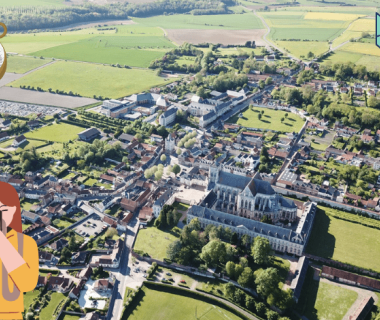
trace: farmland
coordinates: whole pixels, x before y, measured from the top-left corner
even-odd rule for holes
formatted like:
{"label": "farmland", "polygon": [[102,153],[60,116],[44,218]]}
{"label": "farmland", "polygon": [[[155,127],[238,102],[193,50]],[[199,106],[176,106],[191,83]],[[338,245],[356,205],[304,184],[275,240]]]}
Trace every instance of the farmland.
{"label": "farmland", "polygon": [[328,42],[320,42],[310,41],[306,42],[300,41],[277,41],[276,43],[281,47],[285,49],[292,54],[300,58],[306,57],[309,52],[312,52],[316,56],[320,55],[328,51],[329,47]]}
{"label": "farmland", "polygon": [[32,57],[14,56],[13,55],[7,57],[7,72],[12,72],[22,74],[41,66],[42,66],[50,62],[50,60],[31,58]]}
{"label": "farmland", "polygon": [[235,30],[258,29],[262,29],[264,28],[260,19],[251,13],[245,13],[243,14],[211,15],[182,15],[182,14],[166,16],[161,15],[147,18],[133,18],[134,21],[143,25],[148,26],[155,27],[159,26],[165,29],[218,29]]}
{"label": "farmland", "polygon": [[[143,287],[139,295],[140,299],[137,303],[132,303],[136,306],[134,309],[124,314],[124,315],[128,315],[128,319],[132,320],[143,319],[171,320],[178,319],[187,320],[194,319],[194,313],[198,315],[199,319],[211,320],[222,319],[227,319],[236,320],[240,318],[228,311],[219,307],[214,306],[200,300],[188,297],[150,289]],[[124,316],[122,320],[127,319]]]}
{"label": "farmland", "polygon": [[[242,126],[253,128],[264,129],[273,129],[278,131],[291,132],[300,130],[304,122],[300,117],[290,113],[287,119],[285,116],[286,112],[277,110],[267,109],[256,107],[252,110],[248,108],[243,113],[243,117],[239,118],[237,115],[228,120],[227,122],[236,123]],[[261,119],[258,119],[258,116],[261,111],[265,111]],[[282,123],[281,122],[281,118],[286,118]]]}
{"label": "farmland", "polygon": [[[372,253],[376,251],[380,244],[380,230],[361,225],[357,223],[336,218],[331,214],[339,214],[339,210],[318,206],[318,211],[307,249],[307,252],[316,255],[355,265],[361,267],[380,271],[379,266],[380,258]],[[348,215],[354,218],[354,215]],[[351,239],[355,239],[354,243]]]}
{"label": "farmland", "polygon": [[[54,91],[58,89],[68,92],[72,91],[87,97],[93,97],[94,94],[112,98],[116,98],[149,89],[150,87],[159,85],[165,83],[164,79],[157,76],[154,72],[150,70],[115,68],[107,66],[76,62],[69,62],[59,61],[42,69],[38,70],[19,79],[7,85],[17,87],[22,85],[40,87],[47,91],[51,87]],[[108,83],[113,83],[113,86],[103,85]]]}
{"label": "farmland", "polygon": [[272,30],[269,35],[272,40],[287,40],[292,39],[314,41],[325,41],[334,39],[341,34],[344,30],[349,25],[350,21],[345,21],[333,20],[329,21],[317,19],[305,19],[306,13],[302,12],[288,11],[276,11],[278,12],[260,13],[260,14],[266,21]]}
{"label": "farmland", "polygon": [[84,130],[84,128],[64,123],[55,124],[50,126],[46,126],[42,128],[26,133],[25,136],[26,138],[30,138],[46,140],[58,142],[68,142],[69,140],[73,140],[77,138],[78,133]]}
{"label": "farmland", "polygon": [[356,39],[356,38],[360,38],[362,34],[362,32],[367,32],[371,34],[373,34],[375,30],[375,20],[373,19],[358,19],[351,24],[344,33],[333,41],[333,47],[335,47],[353,38]]}

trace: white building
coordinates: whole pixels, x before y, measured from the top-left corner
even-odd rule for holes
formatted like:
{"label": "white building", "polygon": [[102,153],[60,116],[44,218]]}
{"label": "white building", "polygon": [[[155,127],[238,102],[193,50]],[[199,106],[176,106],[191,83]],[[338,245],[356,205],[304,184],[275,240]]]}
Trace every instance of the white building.
{"label": "white building", "polygon": [[167,126],[174,122],[176,117],[177,108],[173,107],[172,107],[160,115],[159,120],[159,124],[163,126]]}

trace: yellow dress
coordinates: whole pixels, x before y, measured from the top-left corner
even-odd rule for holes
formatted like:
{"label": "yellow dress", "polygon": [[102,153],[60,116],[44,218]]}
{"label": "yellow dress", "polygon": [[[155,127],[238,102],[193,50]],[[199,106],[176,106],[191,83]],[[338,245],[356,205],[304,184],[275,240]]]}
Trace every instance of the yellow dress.
{"label": "yellow dress", "polygon": [[[23,258],[26,263],[11,272],[8,276],[8,284],[10,292],[12,292],[15,285],[19,289],[20,294],[16,300],[11,301],[5,300],[3,296],[2,269],[2,262],[0,258],[0,319],[22,319],[22,312],[24,312],[23,297],[23,293],[34,290],[38,282],[39,268],[38,248],[36,243],[30,236],[23,235]],[[13,229],[6,234],[8,240],[17,251],[18,249],[18,241],[17,232]]]}

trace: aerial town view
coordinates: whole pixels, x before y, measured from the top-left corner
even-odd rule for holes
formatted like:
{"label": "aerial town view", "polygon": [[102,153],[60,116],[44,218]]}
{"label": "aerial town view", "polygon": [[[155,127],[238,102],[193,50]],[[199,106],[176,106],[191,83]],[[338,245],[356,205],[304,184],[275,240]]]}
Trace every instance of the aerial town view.
{"label": "aerial town view", "polygon": [[380,320],[380,14],[380,1],[372,0],[0,0],[0,264],[0,319],[61,320]]}

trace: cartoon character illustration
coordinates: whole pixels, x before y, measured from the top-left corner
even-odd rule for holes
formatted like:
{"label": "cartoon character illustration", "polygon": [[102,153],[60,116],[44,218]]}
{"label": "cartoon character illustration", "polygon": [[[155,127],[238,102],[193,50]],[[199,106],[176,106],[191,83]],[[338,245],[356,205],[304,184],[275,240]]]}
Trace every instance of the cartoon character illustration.
{"label": "cartoon character illustration", "polygon": [[[6,53],[3,47],[0,42],[0,79],[4,76],[7,66],[7,58]],[[3,27],[4,30],[2,34],[0,34],[0,39],[4,37],[5,36],[7,32],[7,28],[5,24],[0,22],[0,26]]]}
{"label": "cartoon character illustration", "polygon": [[24,311],[23,298],[23,293],[34,290],[37,284],[39,271],[39,261],[37,244],[32,238],[23,234],[22,229],[21,214],[19,198],[16,190],[9,184],[4,182],[0,182],[0,222],[1,220],[0,244],[0,319],[22,319],[22,312]]}

